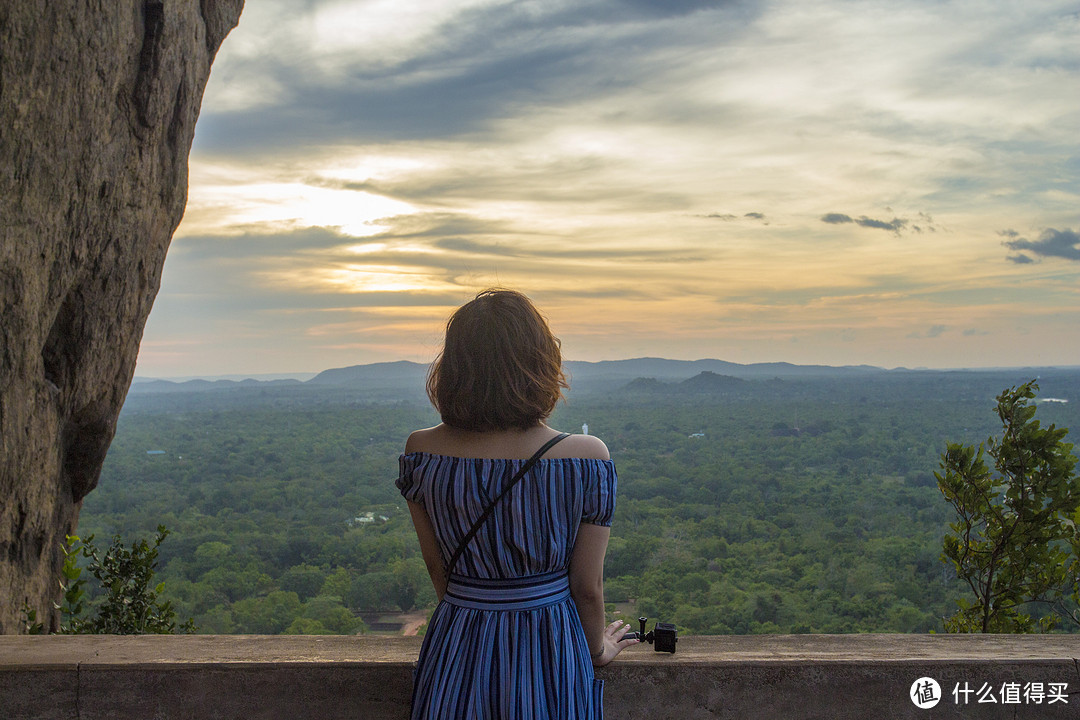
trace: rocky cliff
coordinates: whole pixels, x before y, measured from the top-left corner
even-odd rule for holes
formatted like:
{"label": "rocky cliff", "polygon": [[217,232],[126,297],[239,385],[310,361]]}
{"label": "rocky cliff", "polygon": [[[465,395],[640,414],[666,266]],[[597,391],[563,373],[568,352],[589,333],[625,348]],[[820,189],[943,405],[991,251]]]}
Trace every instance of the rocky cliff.
{"label": "rocky cliff", "polygon": [[55,624],[50,608],[59,595],[60,543],[76,522],[82,498],[94,488],[132,375],[144,324],[157,291],[164,258],[186,202],[188,156],[203,91],[217,48],[238,20],[244,0],[3,0],[0,4],[0,633],[19,632],[24,601]]}

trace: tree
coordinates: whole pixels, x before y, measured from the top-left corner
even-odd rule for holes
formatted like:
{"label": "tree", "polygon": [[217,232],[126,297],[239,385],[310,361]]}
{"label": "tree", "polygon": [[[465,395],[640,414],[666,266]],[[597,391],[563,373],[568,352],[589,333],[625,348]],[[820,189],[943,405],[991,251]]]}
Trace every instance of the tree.
{"label": "tree", "polygon": [[[303,605],[303,611],[304,617],[318,623],[327,633],[347,635],[354,634],[364,628],[364,622],[343,606],[341,598],[336,596],[321,595],[311,599]],[[286,634],[322,634],[318,632],[309,632],[300,625],[291,632],[287,629]]]}
{"label": "tree", "polygon": [[[62,617],[59,629],[60,634],[153,634],[194,633],[196,629],[192,618],[178,625],[172,602],[158,600],[165,583],[153,584],[160,545],[170,532],[163,526],[158,526],[156,537],[152,547],[144,538],[126,547],[118,535],[103,554],[93,541],[93,534],[85,539],[70,535],[62,548],[65,559],[62,569],[63,602],[58,607]],[[79,555],[90,560],[86,568],[98,581],[104,594],[91,615],[85,612],[85,580],[76,562]],[[27,606],[23,608],[27,633],[36,634],[44,632],[43,624],[37,622],[36,613]]]}
{"label": "tree", "polygon": [[326,573],[318,567],[307,564],[299,564],[291,567],[282,574],[279,580],[279,584],[283,590],[296,592],[301,600],[305,601],[318,595],[326,579]]}
{"label": "tree", "polygon": [[172,602],[158,600],[165,583],[153,584],[160,545],[170,532],[163,526],[159,526],[152,548],[144,538],[125,547],[120,537],[116,535],[103,556],[92,542],[93,535],[82,542],[81,553],[91,560],[88,569],[100,583],[105,595],[97,609],[96,615],[86,620],[82,632],[106,634],[170,634],[178,632],[193,633],[196,629],[191,619],[178,626]]}
{"label": "tree", "polygon": [[286,591],[274,591],[263,597],[243,599],[233,604],[231,609],[236,628],[241,634],[279,634],[285,631],[295,619],[302,615],[302,604],[296,592]]}
{"label": "tree", "polygon": [[[1034,418],[1036,408],[1028,402],[1034,398],[1039,385],[1033,381],[1003,391],[997,398],[997,413],[1004,427],[1001,439],[990,438],[977,448],[951,442],[941,458],[941,473],[935,473],[940,491],[957,512],[958,520],[949,524],[954,534],[944,536],[942,560],[950,562],[974,594],[974,600],[960,599],[958,612],[943,621],[948,632],[1030,632],[1051,629],[1061,617],[1053,609],[1037,622],[1022,609],[1025,603],[1040,602],[1059,608],[1068,591],[1070,544],[1076,545],[1075,515],[1080,505],[1080,479],[1073,472],[1078,459],[1071,454],[1072,444],[1064,442],[1067,428],[1043,427]],[[984,455],[992,457],[994,471],[987,467]]]}
{"label": "tree", "polygon": [[402,612],[410,612],[419,602],[423,605],[435,599],[429,595],[424,596],[424,590],[431,588],[430,578],[422,559],[414,557],[394,561],[391,566],[392,581],[388,589],[390,598],[398,605]]}
{"label": "tree", "polygon": [[387,570],[359,575],[353,582],[344,600],[347,607],[357,612],[374,612],[388,610],[392,604],[389,598],[389,589],[395,581],[394,574]]}

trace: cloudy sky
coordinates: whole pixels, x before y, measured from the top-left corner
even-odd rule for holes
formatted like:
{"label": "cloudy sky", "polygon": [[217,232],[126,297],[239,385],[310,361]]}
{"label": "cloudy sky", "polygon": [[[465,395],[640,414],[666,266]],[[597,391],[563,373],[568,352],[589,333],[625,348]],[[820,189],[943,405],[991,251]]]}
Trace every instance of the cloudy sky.
{"label": "cloudy sky", "polygon": [[646,356],[807,363],[950,367],[1080,363],[1080,11],[1072,1],[641,0],[250,0],[238,27],[225,42],[211,75],[192,153],[188,210],[166,262],[162,288],[146,329],[137,373],[145,377],[294,372],[397,359],[430,361],[449,313],[481,288],[497,284],[524,290],[543,308],[570,359],[593,360]]}

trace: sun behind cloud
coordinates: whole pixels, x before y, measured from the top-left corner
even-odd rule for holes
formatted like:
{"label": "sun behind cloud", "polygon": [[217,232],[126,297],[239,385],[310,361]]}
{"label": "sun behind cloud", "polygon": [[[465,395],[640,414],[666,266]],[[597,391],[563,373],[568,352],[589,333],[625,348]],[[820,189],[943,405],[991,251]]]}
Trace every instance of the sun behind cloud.
{"label": "sun behind cloud", "polygon": [[1074,256],[1080,189],[1077,143],[1080,95],[1066,91],[1080,80],[1079,18],[1067,3],[811,3],[520,3],[473,0],[421,3],[267,0],[250,4],[215,65],[193,149],[189,209],[174,242],[140,362],[140,373],[232,372],[236,362],[276,372],[382,360],[429,358],[447,312],[483,287],[499,285],[524,289],[547,310],[570,358],[595,359],[643,355],[848,364],[964,366],[1073,362],[1080,349],[1080,264]]}

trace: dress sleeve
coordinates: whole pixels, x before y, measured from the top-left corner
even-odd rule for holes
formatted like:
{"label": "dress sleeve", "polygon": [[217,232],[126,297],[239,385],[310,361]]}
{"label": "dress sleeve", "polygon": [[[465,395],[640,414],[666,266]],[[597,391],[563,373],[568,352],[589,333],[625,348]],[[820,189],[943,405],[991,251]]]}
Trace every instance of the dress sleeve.
{"label": "dress sleeve", "polygon": [[581,522],[610,527],[614,511],[617,481],[615,466],[609,459],[603,461],[588,461],[583,463],[583,481],[584,491],[583,506]]}
{"label": "dress sleeve", "polygon": [[400,455],[399,461],[399,476],[395,484],[405,499],[411,501],[419,503],[423,502],[422,484],[420,475],[417,471],[418,455],[414,453]]}

